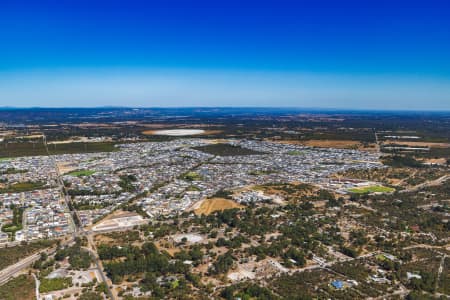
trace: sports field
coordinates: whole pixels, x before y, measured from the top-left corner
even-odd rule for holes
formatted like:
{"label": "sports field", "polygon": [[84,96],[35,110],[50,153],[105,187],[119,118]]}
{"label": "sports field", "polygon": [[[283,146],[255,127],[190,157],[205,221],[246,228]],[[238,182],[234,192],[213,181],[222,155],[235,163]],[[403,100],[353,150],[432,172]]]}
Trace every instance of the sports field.
{"label": "sports field", "polygon": [[395,191],[395,189],[393,188],[382,186],[368,186],[366,187],[352,188],[348,189],[349,192],[354,193],[362,194],[369,193],[373,193],[377,192],[382,193],[387,193]]}

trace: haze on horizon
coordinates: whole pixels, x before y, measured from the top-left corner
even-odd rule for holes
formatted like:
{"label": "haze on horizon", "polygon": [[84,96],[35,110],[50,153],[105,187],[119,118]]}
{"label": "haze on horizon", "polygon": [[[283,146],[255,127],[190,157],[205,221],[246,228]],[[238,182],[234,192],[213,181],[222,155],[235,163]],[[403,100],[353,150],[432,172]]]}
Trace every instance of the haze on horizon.
{"label": "haze on horizon", "polygon": [[0,106],[28,107],[33,106],[62,107],[127,106],[139,107],[172,106],[265,106],[421,110],[450,110],[450,4],[445,1],[328,1],[188,1],[49,1],[15,1],[5,0],[0,11]]}

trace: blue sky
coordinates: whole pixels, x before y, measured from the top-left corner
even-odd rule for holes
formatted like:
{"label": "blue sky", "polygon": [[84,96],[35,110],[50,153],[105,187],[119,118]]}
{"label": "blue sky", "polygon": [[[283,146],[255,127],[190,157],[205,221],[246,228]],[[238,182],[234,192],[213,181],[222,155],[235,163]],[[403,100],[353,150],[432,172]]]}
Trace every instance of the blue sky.
{"label": "blue sky", "polygon": [[0,5],[0,106],[98,106],[111,105],[134,106],[275,106],[387,109],[450,110],[450,5],[448,1],[301,1],[170,1],[94,1],[43,0],[39,1],[1,0]]}

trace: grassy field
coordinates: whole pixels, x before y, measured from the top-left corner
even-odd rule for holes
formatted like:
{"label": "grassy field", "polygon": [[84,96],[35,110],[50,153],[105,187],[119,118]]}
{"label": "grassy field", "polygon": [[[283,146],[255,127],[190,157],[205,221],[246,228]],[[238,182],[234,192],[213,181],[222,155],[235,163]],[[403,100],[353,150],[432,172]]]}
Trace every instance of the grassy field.
{"label": "grassy field", "polygon": [[366,187],[354,188],[348,189],[349,192],[354,193],[361,194],[378,192],[385,193],[387,193],[395,191],[395,189],[393,188],[382,186],[368,186]]}
{"label": "grassy field", "polygon": [[0,287],[0,299],[5,300],[14,300],[18,299],[23,300],[30,300],[35,299],[35,282],[32,276],[28,275],[21,275],[17,277],[12,279]]}
{"label": "grassy field", "polygon": [[95,173],[95,171],[89,170],[80,170],[72,172],[65,174],[67,175],[74,176],[78,177],[89,176]]}
{"label": "grassy field", "polygon": [[69,277],[65,278],[56,278],[52,279],[44,278],[41,281],[41,283],[39,288],[40,292],[44,293],[52,291],[60,290],[65,289],[71,286],[72,284],[72,279]]}

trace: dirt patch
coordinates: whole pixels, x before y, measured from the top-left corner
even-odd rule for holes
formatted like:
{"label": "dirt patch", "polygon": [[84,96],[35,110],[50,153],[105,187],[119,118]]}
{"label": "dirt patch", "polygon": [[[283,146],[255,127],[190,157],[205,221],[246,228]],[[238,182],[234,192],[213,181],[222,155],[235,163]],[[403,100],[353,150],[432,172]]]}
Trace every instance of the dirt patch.
{"label": "dirt patch", "polygon": [[138,214],[134,212],[125,211],[121,210],[116,210],[101,220],[103,221],[120,218],[137,216]]}
{"label": "dirt patch", "polygon": [[308,184],[304,184],[299,182],[291,182],[293,183],[281,184],[276,184],[258,185],[250,187],[250,189],[262,191],[268,195],[276,195],[280,196],[285,199],[293,197],[294,198],[299,198],[308,197],[316,194],[318,188],[314,186]]}
{"label": "dirt patch", "polygon": [[173,240],[169,239],[170,240],[160,240],[156,242],[155,243],[155,244],[159,251],[166,251],[172,257],[174,257],[175,254],[181,251],[181,249],[174,246]]}
{"label": "dirt patch", "polygon": [[403,180],[401,179],[394,178],[390,178],[388,179],[387,179],[391,185],[393,185],[397,186],[401,184],[402,182],[403,184]]}
{"label": "dirt patch", "polygon": [[304,142],[304,145],[314,147],[326,147],[326,148],[330,147],[335,148],[357,148],[361,146],[361,143],[356,141],[346,140],[310,140]]}
{"label": "dirt patch", "polygon": [[115,240],[109,237],[102,234],[101,234],[94,236],[95,243],[98,247],[101,244],[105,244],[110,245],[114,244]]}
{"label": "dirt patch", "polygon": [[101,138],[97,139],[85,137],[75,137],[65,140],[51,141],[47,143],[50,145],[68,144],[77,143],[89,143],[108,142],[112,142],[112,138]]}
{"label": "dirt patch", "polygon": [[426,163],[431,164],[436,164],[445,165],[446,163],[446,159],[444,158],[435,158],[431,159],[426,159],[422,162]]}
{"label": "dirt patch", "polygon": [[206,199],[200,202],[194,209],[195,214],[199,215],[203,214],[208,215],[216,211],[221,211],[227,209],[237,208],[241,208],[245,207],[231,200],[222,198],[212,198],[210,199]]}
{"label": "dirt patch", "polygon": [[66,162],[62,163],[57,163],[58,169],[59,169],[61,174],[64,174],[69,173],[77,169],[78,166],[74,164]]}
{"label": "dirt patch", "polygon": [[15,138],[22,139],[39,139],[43,137],[43,135],[41,134],[33,134],[31,135],[19,136]]}
{"label": "dirt patch", "polygon": [[392,144],[409,146],[414,147],[421,147],[440,148],[449,148],[450,146],[450,144],[448,143],[425,142],[411,141],[406,141],[400,140],[402,141],[396,140],[386,140],[382,143],[385,144]]}
{"label": "dirt patch", "polygon": [[285,144],[300,145],[312,147],[329,148],[347,149],[372,150],[376,150],[375,144],[370,144],[366,147],[358,141],[348,140],[310,140],[304,141],[288,140],[283,141],[274,141],[276,142]]}

